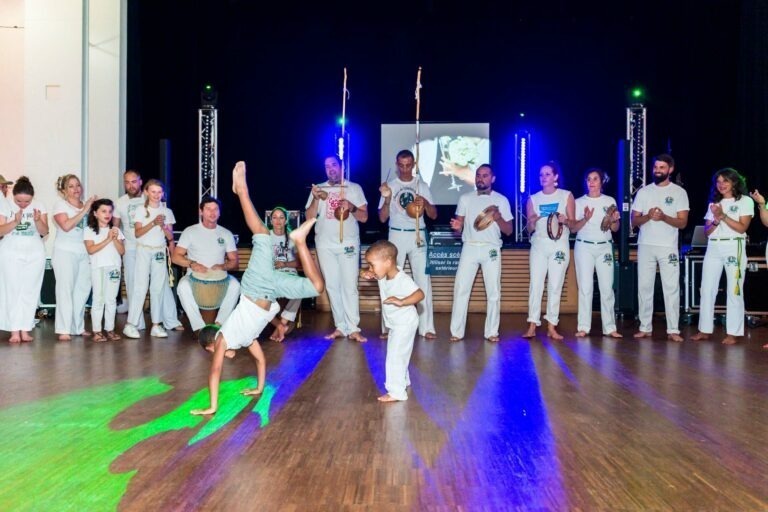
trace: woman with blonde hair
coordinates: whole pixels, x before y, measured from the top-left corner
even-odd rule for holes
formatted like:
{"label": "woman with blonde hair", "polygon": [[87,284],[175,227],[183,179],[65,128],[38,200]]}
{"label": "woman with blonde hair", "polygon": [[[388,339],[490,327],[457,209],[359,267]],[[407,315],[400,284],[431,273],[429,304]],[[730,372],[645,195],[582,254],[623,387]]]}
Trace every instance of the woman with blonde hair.
{"label": "woman with blonde hair", "polygon": [[84,311],[91,289],[91,275],[89,258],[84,246],[83,235],[91,205],[97,197],[93,196],[83,203],[82,196],[82,184],[75,174],[66,174],[57,179],[56,188],[61,198],[53,205],[53,216],[57,230],[51,262],[56,280],[55,291],[56,298],[55,331],[60,341],[70,341],[73,334],[87,336],[91,333],[85,330]]}

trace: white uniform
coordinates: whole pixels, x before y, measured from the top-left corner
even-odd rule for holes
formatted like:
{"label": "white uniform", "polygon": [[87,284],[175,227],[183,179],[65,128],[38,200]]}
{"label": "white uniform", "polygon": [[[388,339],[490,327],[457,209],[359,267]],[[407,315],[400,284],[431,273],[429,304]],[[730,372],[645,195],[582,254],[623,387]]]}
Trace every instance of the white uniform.
{"label": "white uniform", "polygon": [[[56,300],[55,329],[56,334],[79,335],[85,331],[84,318],[85,307],[91,290],[91,275],[90,262],[83,241],[83,233],[87,223],[87,214],[78,224],[69,231],[65,231],[56,224],[56,233],[51,261],[56,280],[55,289]],[[64,213],[68,219],[76,216],[82,210],[75,207],[63,199],[59,199],[54,205],[52,216]]]}
{"label": "white uniform", "polygon": [[[116,297],[120,286],[121,268],[122,259],[114,243],[110,243],[90,256],[92,289],[93,288],[91,311],[93,333],[102,332],[102,317],[104,322],[104,329],[109,332],[114,331],[116,308]],[[100,228],[98,234],[91,228],[87,226],[84,232],[84,241],[93,241],[95,245],[100,243],[108,237],[110,228]],[[118,240],[125,240],[123,233],[119,231]]]}
{"label": "white uniform", "polygon": [[[746,247],[746,233],[738,233],[722,220],[709,235],[706,254],[703,262],[700,295],[699,332],[712,334],[713,328],[715,302],[723,269],[726,273],[726,305],[726,331],[729,336],[744,336],[744,316],[745,312],[743,290],[747,262]],[[719,203],[725,216],[738,221],[743,216],[754,217],[754,202],[751,197],[744,195],[737,201],[733,198],[723,199]],[[704,219],[713,221],[714,217],[709,207]]]}
{"label": "white uniform", "polygon": [[[284,235],[277,235],[270,231],[271,242],[273,251],[273,258],[275,262],[292,262],[296,260],[295,251],[295,244],[291,239]],[[290,322],[295,321],[302,302],[302,299],[289,299],[280,316]],[[286,267],[278,270],[286,273],[298,275],[296,268]]]}
{"label": "white uniform", "polygon": [[469,299],[478,268],[482,268],[483,277],[487,298],[487,313],[483,337],[488,338],[499,335],[500,311],[501,249],[502,244],[500,226],[495,222],[481,232],[474,229],[474,220],[486,208],[493,205],[498,206],[503,221],[510,221],[513,217],[508,199],[494,190],[489,194],[481,194],[473,191],[460,196],[455,215],[464,217],[464,221],[462,237],[463,245],[455,279],[453,303],[450,328],[452,337],[464,338]]}
{"label": "white uniform", "polygon": [[605,195],[594,197],[585,195],[575,200],[575,212],[577,221],[583,220],[585,206],[593,210],[593,214],[589,221],[577,232],[574,255],[578,288],[578,323],[577,330],[589,333],[592,319],[593,276],[596,271],[600,293],[602,328],[602,333],[609,334],[616,331],[615,313],[614,308],[615,300],[613,288],[614,276],[614,262],[613,241],[611,231],[602,231],[601,224],[610,206],[616,206],[615,198]]}
{"label": "white uniform", "polygon": [[541,326],[541,305],[545,281],[547,282],[547,302],[545,318],[550,325],[558,326],[561,295],[566,272],[570,261],[569,230],[564,224],[561,237],[557,240],[550,239],[547,230],[547,218],[550,213],[566,214],[567,202],[572,193],[562,189],[557,189],[551,194],[546,194],[542,191],[530,196],[535,214],[540,216],[535,225],[535,230],[530,238],[531,248],[529,255],[530,276],[528,310],[528,322]]}
{"label": "white uniform", "polygon": [[384,300],[390,297],[405,298],[416,292],[419,288],[412,278],[398,267],[399,271],[393,279],[385,278],[378,280],[380,295],[382,302],[382,314],[385,324],[389,331],[388,336],[385,369],[385,389],[390,396],[398,400],[408,400],[406,388],[409,383],[408,366],[412,353],[416,332],[419,325],[419,317],[415,306],[405,306],[401,307],[391,304],[384,304]]}
{"label": "white uniform", "polygon": [[[679,305],[680,301],[678,236],[679,230],[665,222],[649,220],[639,228],[637,259],[638,267],[638,313],[641,332],[652,332],[653,298],[657,263],[658,264],[663,288],[667,329],[667,334],[679,334]],[[658,207],[668,216],[676,218],[679,211],[689,211],[689,202],[686,190],[672,182],[663,187],[652,183],[641,188],[637,193],[631,210],[646,215],[651,208]]]}
{"label": "white uniform", "polygon": [[[320,185],[328,194],[327,200],[318,200],[318,216],[315,228],[315,244],[320,268],[323,274],[336,328],[346,336],[359,331],[359,306],[358,277],[360,265],[360,248],[359,225],[351,213],[343,224],[343,240],[340,242],[340,222],[335,218],[334,213],[341,198],[341,188],[333,187],[326,181]],[[357,183],[345,181],[344,198],[358,208],[367,204],[362,188]],[[305,206],[310,207],[313,197],[311,193]]]}
{"label": "white uniform", "polygon": [[[207,228],[201,223],[185,228],[180,237],[177,246],[186,249],[188,258],[209,268],[218,264],[223,264],[226,260],[226,254],[237,250],[233,234],[229,230],[218,225],[212,229]],[[177,288],[177,294],[190,323],[191,329],[195,331],[202,329],[205,325],[198,306],[195,300],[189,275],[192,269],[188,269],[187,274],[180,279]],[[221,325],[232,312],[237,304],[240,294],[240,284],[233,276],[228,276],[227,290],[218,311],[215,321]]]}
{"label": "white uniform", "polygon": [[[121,220],[121,229],[125,237],[125,253],[123,258],[124,276],[129,305],[133,293],[136,256],[136,240],[134,226],[131,218],[135,209],[144,207],[145,198],[141,196],[131,199],[126,193],[115,202],[114,217]],[[166,329],[172,329],[180,325],[178,318],[175,299],[170,285],[166,283],[163,293],[163,324]],[[141,314],[137,328],[145,329],[145,317]]]}
{"label": "white uniform", "polygon": [[[397,263],[398,267],[404,267],[406,258],[410,261],[412,276],[419,287],[425,295],[425,299],[416,305],[419,316],[419,335],[435,332],[433,313],[431,285],[431,277],[426,273],[427,267],[427,239],[428,235],[423,217],[419,221],[420,236],[423,243],[420,248],[416,244],[416,220],[407,214],[406,208],[418,194],[431,204],[434,202],[430,189],[420,178],[415,178],[408,182],[403,182],[399,178],[387,182],[392,191],[392,197],[389,208],[389,240],[398,248]],[[384,204],[383,196],[379,203],[379,210]],[[418,188],[416,182],[419,179]]]}
{"label": "white uniform", "polygon": [[[144,299],[149,288],[151,320],[153,324],[160,324],[163,320],[163,305],[165,290],[168,285],[168,277],[166,239],[160,226],[153,226],[148,232],[136,240],[136,249],[135,274],[133,280],[133,294],[129,299],[129,310],[127,322],[135,327],[143,316]],[[165,215],[165,225],[171,225],[175,223],[175,217],[170,209],[162,206],[157,208],[146,207],[142,206],[134,210],[131,217],[131,224],[141,223],[144,227],[151,223],[159,215]]]}
{"label": "white uniform", "polygon": [[[44,244],[34,222],[34,210],[38,209],[43,216],[47,211],[40,202],[33,200],[23,211],[20,224],[11,232],[0,239],[0,313],[0,330],[9,331],[31,331],[34,327],[34,321],[42,285],[46,258]],[[4,204],[4,211],[0,211],[0,216],[5,216],[7,224],[20,209],[13,201]]]}

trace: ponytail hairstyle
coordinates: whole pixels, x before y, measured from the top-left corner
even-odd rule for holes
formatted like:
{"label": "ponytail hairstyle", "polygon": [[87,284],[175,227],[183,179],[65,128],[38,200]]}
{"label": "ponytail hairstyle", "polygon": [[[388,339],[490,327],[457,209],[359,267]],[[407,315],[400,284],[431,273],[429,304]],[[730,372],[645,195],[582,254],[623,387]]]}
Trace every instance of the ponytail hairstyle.
{"label": "ponytail hairstyle", "polygon": [[553,174],[555,178],[555,187],[558,188],[560,187],[559,182],[561,174],[561,169],[559,164],[553,160],[550,160],[541,165],[540,168],[544,167],[548,167],[552,169]]}
{"label": "ponytail hairstyle", "polygon": [[162,182],[156,179],[149,179],[144,185],[143,190],[145,194],[145,200],[144,204],[146,215],[145,213],[145,218],[149,218],[150,213],[149,210],[149,197],[147,193],[149,187],[155,185],[153,186],[158,186],[162,188],[164,193],[165,188]]}
{"label": "ponytail hairstyle", "polygon": [[28,177],[22,176],[17,179],[13,187],[12,191],[13,195],[22,194],[26,194],[34,197],[34,188],[30,181]]}
{"label": "ponytail hairstyle", "polygon": [[56,181],[56,189],[60,196],[66,199],[66,187],[71,179],[76,179],[80,184],[80,180],[78,176],[74,174],[64,174],[66,175],[59,176]]}
{"label": "ponytail hairstyle", "polygon": [[739,200],[743,196],[748,194],[748,190],[744,176],[739,173],[736,169],[730,168],[724,168],[719,170],[713,175],[712,182],[712,186],[710,194],[710,201],[714,203],[718,203],[724,198],[717,188],[717,180],[721,175],[724,179],[732,184],[732,192],[735,200]]}
{"label": "ponytail hairstyle", "polygon": [[289,234],[291,230],[289,222],[290,221],[290,217],[287,209],[281,206],[277,206],[273,208],[272,213],[277,210],[283,212],[286,220],[285,225],[285,230],[284,234],[285,240],[285,246],[288,247],[289,243]]}
{"label": "ponytail hairstyle", "polygon": [[[98,221],[95,214],[101,206],[106,205],[112,208],[114,212],[114,203],[109,198],[97,199],[99,200],[94,201],[88,215],[87,225],[98,235],[100,231],[100,227]],[[108,225],[108,229],[111,229],[113,226],[114,217],[110,219]]]}

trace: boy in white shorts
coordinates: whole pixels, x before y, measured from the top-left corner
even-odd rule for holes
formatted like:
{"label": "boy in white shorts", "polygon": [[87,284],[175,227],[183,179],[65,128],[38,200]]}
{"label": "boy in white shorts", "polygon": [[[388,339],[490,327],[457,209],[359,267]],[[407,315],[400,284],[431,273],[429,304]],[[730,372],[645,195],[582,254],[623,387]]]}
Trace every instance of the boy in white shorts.
{"label": "boy in white shorts", "polygon": [[247,347],[257,364],[257,388],[242,390],[243,395],[258,395],[264,391],[266,368],[264,355],[256,338],[279,311],[277,297],[298,298],[315,297],[324,291],[325,284],[321,274],[307,247],[306,237],[317,219],[310,219],[291,232],[290,237],[294,243],[306,277],[281,272],[274,269],[270,232],[261,220],[250,199],[245,175],[246,169],[244,162],[238,162],[233,171],[233,191],[238,196],[246,222],[253,235],[252,239],[253,247],[248,266],[241,281],[241,296],[238,305],[221,327],[209,325],[200,330],[199,341],[205,350],[214,353],[209,378],[210,408],[190,411],[195,415],[215,414],[218,406],[218,392],[224,357],[232,357],[236,349]]}
{"label": "boy in white shorts", "polygon": [[425,295],[410,276],[397,267],[398,248],[390,241],[376,241],[366,252],[365,259],[370,269],[361,272],[366,279],[378,279],[384,323],[388,331],[387,352],[385,366],[385,384],[386,394],[377,398],[382,402],[404,401],[408,398],[406,388],[409,383],[408,367],[419,322],[416,304],[423,300]]}

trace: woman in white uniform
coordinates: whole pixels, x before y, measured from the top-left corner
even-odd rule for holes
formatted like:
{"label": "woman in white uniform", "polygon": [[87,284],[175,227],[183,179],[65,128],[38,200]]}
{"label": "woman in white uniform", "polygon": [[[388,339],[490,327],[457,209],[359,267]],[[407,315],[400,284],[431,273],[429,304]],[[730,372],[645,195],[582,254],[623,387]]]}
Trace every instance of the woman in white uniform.
{"label": "woman in white uniform", "polygon": [[163,299],[165,286],[168,281],[168,265],[166,247],[172,253],[174,249],[173,226],[175,219],[173,213],[164,203],[164,186],[159,180],[151,179],[144,184],[145,206],[133,210],[131,220],[133,224],[137,243],[134,282],[134,292],[130,298],[128,318],[123,331],[124,335],[130,338],[140,338],[137,326],[143,311],[144,303],[148,289],[150,296],[150,310],[152,325],[150,333],[152,337],[167,338],[167,333],[163,326]]}
{"label": "woman in white uniform", "polygon": [[[273,252],[274,264],[276,270],[294,275],[298,274],[299,263],[296,258],[294,242],[288,236],[291,230],[287,223],[288,214],[286,209],[278,206],[273,209],[270,217],[272,227],[270,235]],[[276,329],[270,337],[271,341],[282,342],[285,336],[293,329],[301,303],[301,299],[289,299],[282,311],[279,318],[275,317],[271,322]]]}
{"label": "woman in white uniform", "polygon": [[[531,247],[529,258],[530,277],[528,315],[528,329],[522,336],[530,339],[535,336],[537,327],[541,325],[541,305],[545,279],[547,283],[547,306],[545,318],[548,323],[547,335],[554,340],[564,339],[556,328],[559,322],[560,298],[567,268],[570,260],[569,233],[569,224],[575,216],[575,200],[569,191],[557,188],[560,174],[559,166],[554,162],[548,162],[540,168],[539,176],[542,190],[528,198],[526,209],[527,213],[527,229],[530,235]],[[548,216],[555,213],[562,231],[557,241],[549,237],[547,228]]]}
{"label": "woman in white uniform", "polygon": [[[768,206],[766,206],[766,200],[764,196],[756,189],[750,194],[750,195],[758,207],[759,217],[761,221],[764,226],[768,227]],[[768,264],[768,244],[766,244],[766,261]],[[762,346],[764,349],[768,349],[768,343]]]}
{"label": "woman in white uniform", "polygon": [[55,331],[60,341],[70,341],[72,335],[90,336],[90,332],[85,330],[84,311],[91,289],[91,279],[89,258],[84,246],[83,235],[88,213],[96,196],[82,202],[82,187],[79,178],[71,173],[58,178],[56,186],[61,198],[55,203],[52,214],[56,225],[56,233],[51,261],[56,280],[55,291],[56,298]]}
{"label": "woman in white uniform", "polygon": [[21,176],[13,187],[12,201],[0,201],[0,276],[0,300],[2,304],[0,311],[0,330],[12,332],[8,342],[15,343],[33,341],[30,331],[34,328],[34,321],[43,280],[46,256],[42,237],[48,234],[48,223],[46,210],[43,205],[34,199],[34,188],[27,177]]}
{"label": "woman in white uniform", "polygon": [[705,232],[708,237],[707,248],[702,267],[699,320],[699,332],[690,338],[695,341],[708,340],[714,329],[714,307],[722,272],[726,271],[726,335],[721,343],[730,345],[737,343],[737,338],[744,335],[744,307],[743,288],[747,264],[746,245],[746,232],[754,215],[754,200],[749,196],[745,178],[734,169],[725,167],[714,174],[710,201],[705,218]]}

